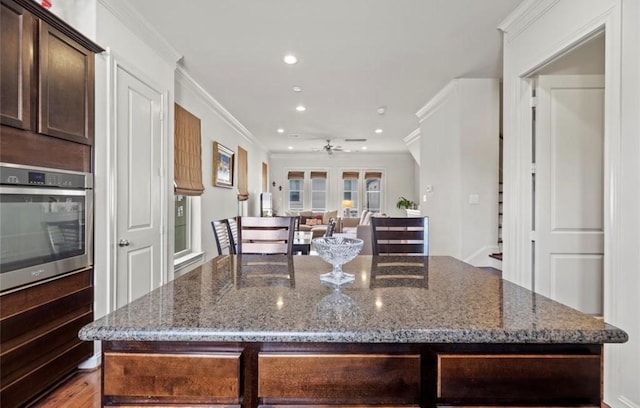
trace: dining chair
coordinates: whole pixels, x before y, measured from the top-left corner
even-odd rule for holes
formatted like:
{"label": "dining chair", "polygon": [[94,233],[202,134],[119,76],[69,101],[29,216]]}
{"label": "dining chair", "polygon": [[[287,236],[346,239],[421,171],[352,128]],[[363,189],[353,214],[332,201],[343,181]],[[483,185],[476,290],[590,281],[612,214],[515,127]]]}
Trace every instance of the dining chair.
{"label": "dining chair", "polygon": [[372,261],[370,283],[371,288],[404,286],[405,287],[428,288],[428,217],[371,217],[372,245]]}
{"label": "dining chair", "polygon": [[229,229],[226,220],[216,220],[211,222],[212,227],[217,248],[219,255],[230,255],[235,254],[235,248],[234,248],[230,238],[231,237]]}
{"label": "dining chair", "polygon": [[238,230],[236,218],[228,218],[225,220],[227,225],[229,237],[230,245],[234,254],[238,253],[237,248],[238,250]]}
{"label": "dining chair", "polygon": [[293,251],[294,231],[294,217],[237,217],[238,231],[238,239],[237,244],[238,250],[238,254],[281,254],[292,255]]}
{"label": "dining chair", "polygon": [[371,217],[372,244],[372,251],[373,255],[388,255],[392,254],[403,255],[428,255],[428,217]]}

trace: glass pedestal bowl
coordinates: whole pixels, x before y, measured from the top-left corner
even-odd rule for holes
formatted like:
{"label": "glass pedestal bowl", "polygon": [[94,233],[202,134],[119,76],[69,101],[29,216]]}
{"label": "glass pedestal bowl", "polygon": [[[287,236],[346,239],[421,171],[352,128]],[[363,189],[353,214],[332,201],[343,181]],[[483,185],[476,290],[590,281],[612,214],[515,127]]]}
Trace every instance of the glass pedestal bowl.
{"label": "glass pedestal bowl", "polygon": [[331,264],[333,268],[331,272],[320,275],[320,281],[327,282],[336,285],[341,285],[355,280],[355,275],[342,272],[342,265],[354,259],[360,252],[363,246],[363,240],[356,238],[349,238],[338,236],[333,237],[322,237],[313,239],[312,242],[316,251],[323,260]]}

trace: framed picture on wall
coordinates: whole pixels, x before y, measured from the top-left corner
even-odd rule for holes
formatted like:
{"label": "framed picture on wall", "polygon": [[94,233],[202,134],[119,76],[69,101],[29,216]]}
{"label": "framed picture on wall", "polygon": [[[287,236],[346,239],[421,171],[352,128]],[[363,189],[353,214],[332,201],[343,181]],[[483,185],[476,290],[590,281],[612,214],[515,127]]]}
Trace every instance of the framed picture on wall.
{"label": "framed picture on wall", "polygon": [[228,148],[214,141],[213,146],[213,186],[232,188],[234,181],[234,152]]}

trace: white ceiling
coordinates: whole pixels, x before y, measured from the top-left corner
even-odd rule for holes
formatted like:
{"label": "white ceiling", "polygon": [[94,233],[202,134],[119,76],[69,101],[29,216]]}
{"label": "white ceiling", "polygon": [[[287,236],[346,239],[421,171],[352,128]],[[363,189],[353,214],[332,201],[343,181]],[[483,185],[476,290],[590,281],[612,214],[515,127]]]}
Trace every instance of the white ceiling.
{"label": "white ceiling", "polygon": [[[184,57],[181,63],[187,72],[257,138],[270,152],[287,152],[290,145],[297,152],[321,148],[329,138],[333,144],[357,152],[367,145],[367,152],[407,151],[403,139],[418,127],[416,112],[454,77],[501,77],[501,34],[496,27],[522,0],[187,0],[178,1],[136,0],[129,3]],[[284,65],[282,57],[292,52],[300,59],[296,65]],[[344,138],[367,138],[367,143],[345,142]],[[304,104],[308,111],[301,113],[294,111],[297,104]],[[302,93],[292,92],[293,85],[302,86]],[[386,106],[386,114],[378,115],[377,108]],[[383,128],[383,134],[374,134],[375,128]],[[276,128],[284,128],[284,134],[277,133]]]}

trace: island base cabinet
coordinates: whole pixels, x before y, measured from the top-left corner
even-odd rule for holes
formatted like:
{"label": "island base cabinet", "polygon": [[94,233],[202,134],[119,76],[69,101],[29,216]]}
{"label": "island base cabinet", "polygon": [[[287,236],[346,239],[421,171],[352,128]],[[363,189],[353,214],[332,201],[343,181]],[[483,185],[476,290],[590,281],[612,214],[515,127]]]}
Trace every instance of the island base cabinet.
{"label": "island base cabinet", "polygon": [[585,406],[598,406],[601,398],[601,360],[599,355],[513,354],[438,354],[437,400],[469,405],[474,404],[519,404],[523,405],[536,404],[544,405],[556,403],[560,401]]}
{"label": "island base cabinet", "polygon": [[135,405],[171,404],[171,406],[193,406],[217,406],[211,404],[225,404],[220,406],[240,406],[240,353],[227,353],[169,354],[105,352],[103,356],[103,389],[105,405]]}
{"label": "island base cabinet", "polygon": [[600,407],[602,393],[602,346],[562,344],[541,345],[489,344],[264,343],[239,342],[235,343],[188,341],[103,341],[103,405],[125,407],[153,407],[160,406],[183,407],[299,408],[434,407]]}
{"label": "island base cabinet", "polygon": [[260,401],[266,404],[308,403],[345,404],[393,404],[393,406],[418,406],[420,401],[420,355],[364,354],[302,354],[260,353],[258,357],[258,394]]}

